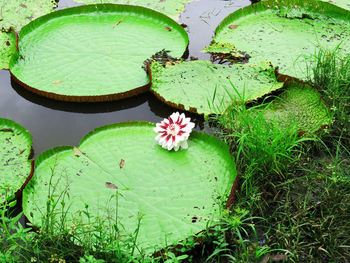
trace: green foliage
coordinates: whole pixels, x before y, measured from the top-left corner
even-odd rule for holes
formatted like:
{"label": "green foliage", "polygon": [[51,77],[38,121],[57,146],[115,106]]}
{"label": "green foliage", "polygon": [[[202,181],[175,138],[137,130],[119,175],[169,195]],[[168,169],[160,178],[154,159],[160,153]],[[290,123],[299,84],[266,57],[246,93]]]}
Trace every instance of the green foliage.
{"label": "green foliage", "polygon": [[339,49],[337,48],[333,50],[329,50],[321,49],[315,56],[315,65],[309,65],[309,82],[313,84],[321,93],[324,99],[330,107],[332,118],[332,124],[330,128],[333,134],[337,137],[341,136],[343,141],[349,141],[350,121],[349,122],[350,108],[350,55],[343,56]]}

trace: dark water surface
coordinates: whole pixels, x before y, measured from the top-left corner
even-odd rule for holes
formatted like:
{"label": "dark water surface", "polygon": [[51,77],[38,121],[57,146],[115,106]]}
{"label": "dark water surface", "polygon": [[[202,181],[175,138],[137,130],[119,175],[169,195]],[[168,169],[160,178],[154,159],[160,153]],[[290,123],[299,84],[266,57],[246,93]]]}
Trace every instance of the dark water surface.
{"label": "dark water surface", "polygon": [[[78,145],[82,137],[92,130],[100,126],[125,121],[145,121],[158,122],[163,118],[169,116],[175,109],[168,106],[157,100],[152,94],[148,93],[132,98],[114,102],[89,104],[85,103],[72,103],[55,101],[30,93],[11,81],[8,70],[0,70],[0,117],[13,120],[28,129],[32,135],[35,156],[53,147],[63,145]],[[186,10],[181,16],[179,23],[184,23],[188,25],[187,30],[190,38],[189,55],[204,59],[209,59],[208,55],[200,52],[211,40],[215,29],[222,19],[234,11],[251,3],[249,0],[233,0],[229,1],[219,0],[202,0],[186,5]],[[80,5],[70,0],[60,0],[58,9]],[[201,118],[195,115],[191,115],[197,123],[197,129],[206,129]]]}

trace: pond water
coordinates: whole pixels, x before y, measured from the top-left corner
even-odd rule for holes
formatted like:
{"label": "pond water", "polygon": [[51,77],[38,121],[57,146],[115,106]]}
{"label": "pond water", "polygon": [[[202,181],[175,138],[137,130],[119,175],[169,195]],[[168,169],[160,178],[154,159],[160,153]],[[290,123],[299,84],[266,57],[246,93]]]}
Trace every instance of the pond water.
{"label": "pond water", "polygon": [[[149,93],[143,94],[136,97],[108,103],[73,103],[50,100],[32,93],[22,88],[12,81],[8,70],[0,70],[0,117],[13,120],[29,130],[32,135],[35,156],[53,147],[63,145],[78,145],[81,138],[96,127],[123,121],[146,121],[157,122],[177,110],[162,103]],[[209,55],[199,52],[210,43],[216,27],[224,17],[238,9],[251,4],[250,0],[201,0],[186,5],[185,12],[181,15],[179,23],[184,23],[189,26],[186,29],[190,37],[189,57],[193,56],[202,59],[209,59]],[[201,117],[194,114],[190,116],[195,119],[197,130],[209,130]],[[58,9],[80,5],[70,0],[61,0],[58,5]]]}

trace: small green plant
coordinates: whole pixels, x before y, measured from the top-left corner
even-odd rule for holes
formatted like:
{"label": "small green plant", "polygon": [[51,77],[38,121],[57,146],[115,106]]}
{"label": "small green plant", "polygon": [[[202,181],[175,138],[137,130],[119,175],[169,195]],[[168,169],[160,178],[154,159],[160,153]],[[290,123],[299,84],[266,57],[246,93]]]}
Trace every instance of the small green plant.
{"label": "small green plant", "polygon": [[309,75],[309,82],[317,88],[322,94],[324,99],[329,106],[333,117],[333,122],[330,128],[332,131],[332,135],[337,137],[341,136],[343,141],[347,141],[349,144],[350,119],[349,121],[350,107],[350,53],[344,57],[341,53],[338,46],[336,49],[332,50],[321,49],[314,56],[315,60],[314,65],[310,63],[308,67]]}

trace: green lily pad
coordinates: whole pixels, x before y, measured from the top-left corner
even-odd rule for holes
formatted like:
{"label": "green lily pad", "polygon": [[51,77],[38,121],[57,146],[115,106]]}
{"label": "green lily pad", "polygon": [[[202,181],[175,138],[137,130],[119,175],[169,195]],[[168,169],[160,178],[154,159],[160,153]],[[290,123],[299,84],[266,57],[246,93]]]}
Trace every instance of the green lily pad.
{"label": "green lily pad", "polygon": [[338,6],[345,9],[350,10],[350,2],[347,0],[322,0],[322,1],[330,3]]}
{"label": "green lily pad", "polygon": [[30,177],[32,170],[31,163],[33,162],[29,159],[32,149],[32,142],[30,133],[20,125],[10,120],[6,119],[0,118],[0,189],[0,204],[6,201],[9,201],[15,198],[16,192],[21,191]]}
{"label": "green lily pad", "polygon": [[[149,254],[166,246],[180,241],[205,229],[207,225],[219,218],[221,204],[226,201],[236,176],[235,167],[226,145],[215,137],[198,132],[192,132],[188,142],[189,146],[187,150],[167,151],[155,142],[154,123],[130,122],[111,125],[99,128],[84,137],[80,143],[79,148],[71,147],[63,147],[55,148],[41,154],[36,160],[34,176],[23,192],[23,212],[34,225],[40,226],[47,212],[60,218],[64,216],[64,224],[74,229],[73,224],[93,225],[97,222],[105,234],[116,225],[116,212],[120,240],[127,239],[138,227],[138,219],[141,218],[140,226],[136,242],[137,247],[145,253]],[[93,233],[88,231],[77,238],[92,238]],[[48,210],[46,205],[51,202],[53,206]],[[118,200],[116,200],[116,191],[118,191]],[[45,197],[50,196],[49,202]],[[88,212],[88,218],[84,212]]]}
{"label": "green lily pad", "polygon": [[106,3],[121,4],[136,5],[145,7],[153,9],[175,19],[178,19],[179,15],[184,11],[184,5],[190,2],[197,1],[199,0],[74,0],[75,2],[89,4]]}
{"label": "green lily pad", "polygon": [[182,57],[188,45],[188,37],[183,28],[174,21],[162,14],[146,8],[124,5],[102,4],[81,6],[57,11],[37,19],[26,26],[22,29],[19,40],[19,53],[13,56],[10,63],[10,70],[15,79],[26,88],[41,95],[54,99],[72,101],[105,101],[125,98],[148,90],[149,78],[142,66],[144,61],[155,53],[164,49],[169,50],[169,54],[174,57]]}
{"label": "green lily pad", "polygon": [[326,126],[330,124],[332,118],[329,109],[321,98],[321,96],[319,92],[313,88],[307,85],[302,85],[294,82],[289,84],[286,90],[277,98],[270,105],[264,112],[264,116],[266,120],[275,121],[282,125],[293,123],[295,122],[300,132],[314,133]]}
{"label": "green lily pad", "polygon": [[350,12],[328,3],[311,0],[270,0],[260,2],[251,6],[246,7],[235,12],[226,17],[217,28],[212,45],[224,44],[227,43],[234,45],[235,48],[246,53],[251,56],[249,62],[254,63],[264,60],[271,61],[273,65],[279,66],[279,73],[302,79],[306,79],[308,73],[307,66],[313,59],[315,52],[320,48],[333,49],[339,45],[339,51],[345,54],[350,52]]}
{"label": "green lily pad", "polygon": [[18,32],[23,26],[27,24],[34,19],[38,17],[46,14],[52,12],[57,5],[54,0],[1,0],[0,4],[1,14],[0,24],[0,28],[5,29],[9,29],[11,28]]}
{"label": "green lily pad", "polygon": [[[235,64],[231,66],[214,64],[209,61],[194,61],[178,63],[164,66],[154,61],[151,66],[152,82],[151,91],[164,102],[174,107],[189,111],[207,115],[212,114],[220,114],[230,105],[235,101],[241,101],[242,98],[247,101],[254,100],[282,87],[283,83],[276,80],[274,69],[269,62],[262,62],[254,65],[240,64]],[[230,86],[232,82],[234,87]]]}
{"label": "green lily pad", "polygon": [[9,33],[0,31],[0,70],[3,69],[8,69],[9,67],[9,62],[12,55],[16,53],[16,36],[15,34],[11,32]]}

